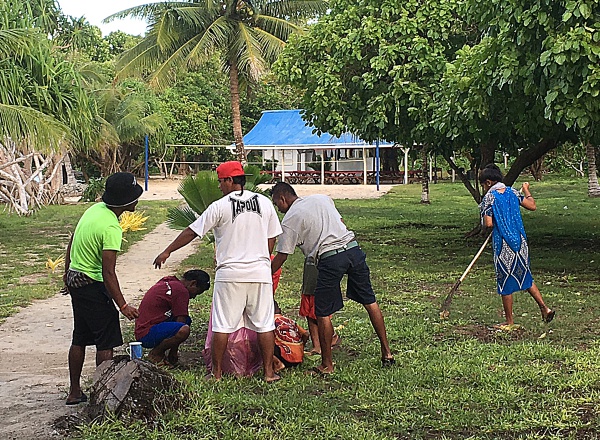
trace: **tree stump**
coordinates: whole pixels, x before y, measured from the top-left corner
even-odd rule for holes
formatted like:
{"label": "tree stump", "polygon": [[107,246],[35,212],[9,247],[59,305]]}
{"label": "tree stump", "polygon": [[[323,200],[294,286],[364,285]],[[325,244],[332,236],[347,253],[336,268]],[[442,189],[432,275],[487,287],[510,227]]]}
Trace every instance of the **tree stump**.
{"label": "tree stump", "polygon": [[[158,413],[179,408],[184,400],[182,393],[180,383],[168,372],[145,360],[130,360],[128,356],[117,356],[113,360],[105,361],[97,368],[89,395],[89,402],[78,414],[61,417],[55,421],[54,426],[61,431],[72,431],[75,426],[84,423],[101,422],[110,415],[125,421],[141,420],[149,422],[153,420]],[[177,397],[172,396],[177,393]]]}

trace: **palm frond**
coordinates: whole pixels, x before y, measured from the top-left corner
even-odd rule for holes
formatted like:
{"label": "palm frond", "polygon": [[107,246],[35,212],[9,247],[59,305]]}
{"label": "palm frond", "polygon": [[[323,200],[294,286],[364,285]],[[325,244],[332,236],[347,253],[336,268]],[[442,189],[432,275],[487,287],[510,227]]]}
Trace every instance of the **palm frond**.
{"label": "palm frond", "polygon": [[184,198],[192,210],[199,215],[213,202],[223,197],[218,187],[218,182],[216,173],[209,171],[202,171],[194,176],[188,176],[181,183],[178,191]]}
{"label": "palm frond", "polygon": [[253,29],[240,22],[238,25],[239,32],[235,44],[232,45],[230,52],[232,60],[235,60],[239,71],[245,76],[253,80],[257,80],[266,70],[266,64],[261,51],[261,46],[256,33]]}
{"label": "palm frond", "polygon": [[304,33],[304,27],[293,23],[283,18],[264,15],[258,15],[256,18],[256,22],[257,28],[261,29],[264,32],[268,33],[282,41],[287,41],[290,35],[294,33]]}
{"label": "palm frond", "polygon": [[108,23],[114,20],[128,18],[135,18],[144,19],[156,17],[167,9],[187,7],[191,4],[188,2],[163,2],[161,1],[132,7],[110,15],[103,20],[104,23]]}
{"label": "palm frond", "polygon": [[[271,176],[267,174],[261,174],[260,168],[254,165],[247,165],[244,169],[244,173],[247,175],[252,175],[246,178],[247,185],[250,184],[254,187],[256,187],[261,184],[267,183],[271,178]],[[249,190],[254,191],[250,186],[246,186]]]}
{"label": "palm frond", "polygon": [[148,79],[148,81],[152,87],[158,90],[162,90],[173,82],[174,78],[174,74],[179,68],[184,68],[189,58],[189,54],[197,44],[197,41],[202,37],[196,36],[182,45],[171,54],[152,74]]}
{"label": "palm frond", "polygon": [[192,222],[196,220],[196,216],[195,212],[191,209],[188,206],[182,207],[170,208],[167,213],[167,222],[168,226],[174,229],[184,229],[189,226]]}
{"label": "palm frond", "polygon": [[18,57],[26,53],[30,48],[34,41],[34,37],[39,33],[36,29],[22,28],[16,29],[0,29],[0,59],[11,57]]}
{"label": "palm frond", "polygon": [[285,18],[291,21],[304,21],[311,18],[317,18],[318,16],[326,13],[329,7],[329,2],[326,0],[280,0],[276,1],[268,0],[257,0],[256,8],[264,15],[275,17]]}
{"label": "palm frond", "polygon": [[277,37],[271,33],[262,29],[256,28],[254,30],[257,35],[257,38],[261,46],[262,55],[264,59],[267,63],[272,64],[276,61],[285,46],[287,38],[283,39]]}
{"label": "palm frond", "polygon": [[44,152],[58,149],[61,144],[69,143],[71,133],[70,128],[51,116],[38,111],[30,107],[0,104],[0,139],[9,138],[16,142],[25,144],[35,150]]}
{"label": "palm frond", "polygon": [[227,43],[232,39],[231,37],[235,29],[231,22],[224,17],[219,17],[202,33],[200,38],[188,57],[188,63],[192,66],[198,65],[207,58],[210,54],[227,47]]}
{"label": "palm frond", "polygon": [[128,76],[136,76],[140,77],[149,70],[151,70],[158,64],[161,57],[161,51],[153,36],[148,36],[135,46],[121,55],[117,61],[117,71],[116,75],[117,81]]}

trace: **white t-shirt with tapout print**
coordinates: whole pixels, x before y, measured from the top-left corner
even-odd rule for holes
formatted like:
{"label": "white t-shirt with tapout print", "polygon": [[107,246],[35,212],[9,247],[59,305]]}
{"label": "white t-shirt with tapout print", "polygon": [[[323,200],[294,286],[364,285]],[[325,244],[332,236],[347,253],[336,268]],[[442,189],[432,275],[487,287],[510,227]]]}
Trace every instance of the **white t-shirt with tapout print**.
{"label": "white t-shirt with tapout print", "polygon": [[212,230],[214,234],[216,243],[216,270],[215,281],[272,283],[268,238],[275,238],[282,233],[280,222],[271,201],[266,196],[245,190],[241,194],[237,190],[214,202],[189,226],[198,236],[202,237],[208,232]]}

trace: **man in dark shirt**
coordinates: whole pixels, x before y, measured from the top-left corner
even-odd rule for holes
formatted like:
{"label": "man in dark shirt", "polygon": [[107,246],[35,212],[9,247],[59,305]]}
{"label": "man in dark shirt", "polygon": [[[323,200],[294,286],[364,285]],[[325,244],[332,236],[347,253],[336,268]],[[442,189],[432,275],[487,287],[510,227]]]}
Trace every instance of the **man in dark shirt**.
{"label": "man in dark shirt", "polygon": [[208,274],[201,270],[192,270],[185,272],[181,280],[174,276],[164,277],[148,290],[139,307],[139,316],[136,321],[135,330],[136,341],[142,342],[142,347],[152,349],[148,354],[148,361],[168,366],[178,363],[178,347],[189,337],[191,321],[188,310],[189,300],[194,298],[199,294],[209,289],[210,285],[210,279]]}

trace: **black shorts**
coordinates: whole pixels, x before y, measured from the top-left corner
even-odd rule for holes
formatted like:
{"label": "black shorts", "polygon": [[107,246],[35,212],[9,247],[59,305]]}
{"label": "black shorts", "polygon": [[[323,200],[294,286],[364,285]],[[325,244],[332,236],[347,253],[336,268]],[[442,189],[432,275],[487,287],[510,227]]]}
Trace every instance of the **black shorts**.
{"label": "black shorts", "polygon": [[123,344],[119,320],[119,313],[108,293],[104,284],[100,282],[96,282],[81,288],[69,288],[72,302],[74,321],[74,327],[72,341],[72,345],[79,346],[86,346],[95,345],[97,350],[110,350]]}
{"label": "black shorts", "polygon": [[370,272],[366,262],[366,254],[357,246],[347,250],[319,260],[317,285],[315,291],[315,313],[317,317],[327,317],[343,308],[343,300],[340,284],[344,274],[348,275],[346,296],[350,299],[364,305],[368,305],[376,302],[370,279]]}

